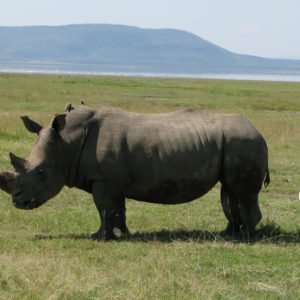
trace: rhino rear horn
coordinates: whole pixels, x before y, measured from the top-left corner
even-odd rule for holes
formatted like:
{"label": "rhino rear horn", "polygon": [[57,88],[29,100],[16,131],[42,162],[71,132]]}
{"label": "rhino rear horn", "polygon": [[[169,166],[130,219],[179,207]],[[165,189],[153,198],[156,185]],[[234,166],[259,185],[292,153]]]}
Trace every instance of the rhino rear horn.
{"label": "rhino rear horn", "polygon": [[43,127],[39,124],[36,122],[32,120],[27,116],[21,116],[21,118],[24,124],[28,131],[32,132],[33,133],[39,134],[39,133]]}
{"label": "rhino rear horn", "polygon": [[26,170],[26,160],[19,157],[10,152],[9,154],[11,163],[13,166],[16,172],[20,173],[24,173]]}

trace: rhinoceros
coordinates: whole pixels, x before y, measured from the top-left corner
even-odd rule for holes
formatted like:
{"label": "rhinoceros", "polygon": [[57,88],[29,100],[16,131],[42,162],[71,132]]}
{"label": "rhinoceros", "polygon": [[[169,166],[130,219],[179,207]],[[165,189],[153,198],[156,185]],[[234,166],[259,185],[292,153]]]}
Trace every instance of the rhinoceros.
{"label": "rhinoceros", "polygon": [[10,159],[15,171],[0,173],[0,188],[12,195],[13,205],[18,208],[28,210],[36,208],[59,193],[63,186],[76,187],[92,194],[101,222],[100,229],[91,236],[93,239],[106,240],[115,238],[115,227],[124,234],[128,233],[125,212],[125,198],[154,203],[167,204],[176,204],[188,202],[203,196],[219,181],[221,182],[221,204],[228,223],[224,232],[228,234],[241,233],[254,234],[256,225],[262,217],[258,202],[258,196],[263,184],[268,185],[270,181],[268,166],[268,149],[263,137],[248,120],[233,114],[214,114],[195,109],[185,109],[169,113],[146,114],[130,112],[115,108],[92,109],[84,105],[73,106],[69,104],[63,112],[55,116],[46,128],[26,116],[21,117],[26,128],[37,135],[32,152],[26,160],[10,153]]}

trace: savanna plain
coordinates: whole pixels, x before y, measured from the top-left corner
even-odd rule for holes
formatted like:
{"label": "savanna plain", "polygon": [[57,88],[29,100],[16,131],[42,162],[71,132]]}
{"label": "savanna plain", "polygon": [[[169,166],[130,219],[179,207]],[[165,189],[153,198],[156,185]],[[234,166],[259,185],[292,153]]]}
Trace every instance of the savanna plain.
{"label": "savanna plain", "polygon": [[89,106],[99,108],[108,106],[119,107],[128,111],[161,113],[188,107],[219,113],[237,113],[250,120],[266,139],[269,149],[269,164],[271,180],[269,187],[263,188],[260,194],[260,202],[263,218],[257,227],[257,235],[252,239],[223,237],[219,235],[227,223],[220,204],[220,186],[218,185],[202,198],[189,203],[176,206],[149,204],[127,199],[127,223],[131,234],[117,241],[103,242],[92,241],[89,237],[99,226],[98,214],[90,195],[77,189],[64,188],[61,193],[36,210],[24,211],[14,208],[9,195],[0,191],[0,299],[300,299],[300,202],[298,194],[300,190],[300,83],[237,81],[116,77],[37,75],[4,74],[0,75],[0,171],[11,170],[8,153],[12,152],[21,157],[27,157],[33,145],[35,136],[26,131],[19,116],[26,115],[46,126],[55,113],[62,111],[67,103],[78,104],[82,100]]}

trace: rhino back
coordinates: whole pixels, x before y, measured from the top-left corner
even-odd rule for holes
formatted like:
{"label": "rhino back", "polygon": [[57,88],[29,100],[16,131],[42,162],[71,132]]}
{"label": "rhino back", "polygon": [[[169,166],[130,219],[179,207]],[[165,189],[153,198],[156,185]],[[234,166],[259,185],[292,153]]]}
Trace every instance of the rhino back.
{"label": "rhino back", "polygon": [[144,115],[136,116],[133,120],[127,131],[126,138],[128,149],[128,160],[131,173],[134,179],[133,184],[128,187],[127,192],[129,197],[146,201],[157,202],[161,202],[178,203],[192,200],[208,192],[211,187],[215,185],[220,176],[222,153],[222,134],[221,125],[223,121],[220,116],[205,113],[195,110],[186,110],[168,114]]}

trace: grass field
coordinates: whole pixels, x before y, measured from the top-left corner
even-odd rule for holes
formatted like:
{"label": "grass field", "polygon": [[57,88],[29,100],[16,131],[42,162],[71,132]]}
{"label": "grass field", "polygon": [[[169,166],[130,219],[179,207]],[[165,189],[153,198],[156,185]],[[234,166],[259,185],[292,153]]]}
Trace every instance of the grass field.
{"label": "grass field", "polygon": [[259,194],[263,219],[258,226],[258,236],[248,241],[221,238],[218,233],[226,227],[226,221],[220,205],[218,185],[202,198],[191,203],[174,206],[164,206],[127,200],[127,218],[131,235],[118,241],[106,242],[96,242],[89,239],[89,235],[99,228],[98,215],[90,195],[79,190],[66,188],[57,196],[38,209],[31,211],[18,210],[12,206],[10,196],[0,191],[0,299],[300,299],[300,202],[297,197],[300,190],[300,83],[295,83],[146,78],[30,75],[0,74],[0,171],[10,170],[8,152],[12,151],[19,156],[25,157],[30,153],[35,137],[26,131],[19,117],[26,114],[43,124],[47,124],[56,112],[62,111],[67,103],[78,104],[82,99],[91,107],[113,106],[140,112],[165,112],[187,107],[193,107],[213,112],[228,113],[237,113],[249,119],[265,137],[269,147],[271,184]]}

